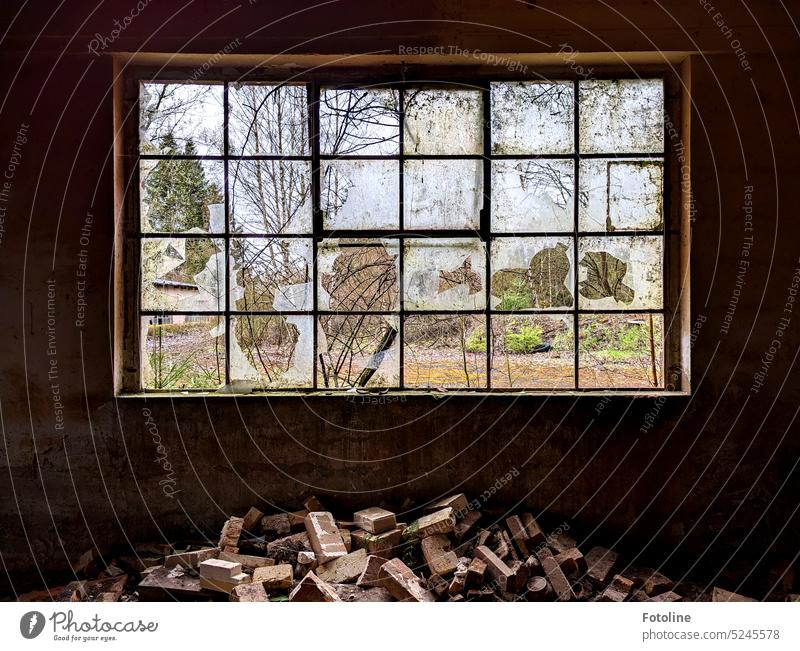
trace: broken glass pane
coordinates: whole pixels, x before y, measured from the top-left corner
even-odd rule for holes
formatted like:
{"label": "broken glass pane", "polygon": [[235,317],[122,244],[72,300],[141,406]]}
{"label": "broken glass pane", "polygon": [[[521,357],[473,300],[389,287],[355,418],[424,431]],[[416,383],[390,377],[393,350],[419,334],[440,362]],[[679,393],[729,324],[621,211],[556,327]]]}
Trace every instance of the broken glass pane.
{"label": "broken glass pane", "polygon": [[480,225],[480,212],[483,206],[483,165],[481,160],[428,160],[406,160],[404,168],[404,224],[407,229],[414,230],[441,229],[478,229]]}
{"label": "broken glass pane", "polygon": [[382,89],[324,89],[321,94],[320,103],[320,146],[322,155],[356,156],[361,155],[395,155],[399,153],[399,102],[397,90],[384,88]]}
{"label": "broken glass pane", "polygon": [[313,289],[311,274],[313,256],[311,239],[296,238],[286,239],[264,238],[232,238],[230,242],[231,270],[231,308],[240,311],[298,311],[311,309]]}
{"label": "broken glass pane", "polygon": [[149,83],[141,82],[140,87],[139,104],[140,108],[139,123],[139,150],[140,154],[187,155],[221,155],[223,151],[223,84],[206,85],[186,83]]}
{"label": "broken glass pane", "polygon": [[572,238],[531,237],[527,238],[495,238],[491,245],[492,274],[491,281],[491,305],[494,309],[518,311],[532,309],[555,309],[573,306],[574,291],[573,242]]}
{"label": "broken glass pane", "polygon": [[235,233],[280,234],[303,234],[312,232],[311,163],[303,161],[255,160],[232,160],[229,165],[231,231]]}
{"label": "broken glass pane", "polygon": [[141,317],[142,385],[144,389],[174,390],[191,389],[216,389],[225,381],[225,346],[224,319],[219,316],[197,315],[166,315]]}
{"label": "broken glass pane", "polygon": [[[196,159],[174,160],[140,160],[140,215],[142,232],[182,233],[190,232],[199,233],[224,232],[224,168],[222,162]],[[218,206],[222,211],[220,219],[212,225],[212,206]]]}
{"label": "broken glass pane", "polygon": [[336,160],[322,163],[321,186],[321,204],[324,228],[329,230],[344,229],[399,229],[399,162],[390,160]]}
{"label": "broken glass pane", "polygon": [[296,315],[241,315],[231,318],[231,326],[233,334],[230,351],[230,365],[231,383],[235,386],[247,386],[268,389],[312,387],[313,381],[313,317]]}
{"label": "broken glass pane", "polygon": [[491,84],[492,154],[572,154],[574,147],[574,90],[572,81],[555,82],[534,81],[530,82],[499,82]]}
{"label": "broken glass pane", "polygon": [[404,322],[404,385],[411,388],[486,388],[486,356],[487,352],[486,319],[484,315],[408,315]]}
{"label": "broken glass pane", "polygon": [[405,308],[413,310],[459,310],[484,309],[486,304],[485,287],[486,265],[484,243],[477,239],[457,238],[439,238],[435,239],[408,239],[405,244],[404,275]]}
{"label": "broken glass pane", "polygon": [[581,159],[580,164],[580,186],[579,229],[586,231],[649,230],[660,230],[663,225],[663,165],[662,161],[617,159]]}
{"label": "broken glass pane", "polygon": [[318,384],[320,388],[338,389],[382,387],[399,387],[399,317],[392,315],[327,315],[319,317],[318,346]]}
{"label": "broken glass pane", "polygon": [[664,92],[662,79],[626,79],[622,80],[584,80],[579,82],[580,120],[580,149],[582,153],[659,153],[664,151]]}
{"label": "broken glass pane", "polygon": [[243,84],[230,84],[229,89],[229,146],[233,155],[288,155],[301,156],[310,154],[307,93],[305,85]]}
{"label": "broken glass pane", "polygon": [[492,229],[497,232],[572,232],[574,225],[574,164],[572,160],[492,160]]}
{"label": "broken glass pane", "polygon": [[341,312],[358,311],[390,311],[398,309],[399,250],[397,241],[385,239],[378,240],[328,239],[320,243],[317,250],[319,280],[318,309]]}
{"label": "broken glass pane", "polygon": [[572,315],[516,315],[510,316],[492,315],[492,387],[521,389],[536,388],[574,388],[574,336]]}
{"label": "broken glass pane", "polygon": [[409,154],[433,155],[444,154],[483,154],[483,121],[482,92],[478,90],[453,89],[417,89],[405,91],[405,120],[404,153]]}
{"label": "broken glass pane", "polygon": [[663,362],[663,317],[659,314],[604,314],[600,315],[580,315],[579,320],[579,386],[583,388],[660,388],[664,386]]}
{"label": "broken glass pane", "polygon": [[610,236],[606,237],[587,237],[579,239],[579,281],[580,307],[590,309],[640,308],[654,309],[661,308],[663,276],[662,257],[662,238],[658,236]]}
{"label": "broken glass pane", "polygon": [[150,238],[141,240],[141,306],[142,310],[221,311],[225,309],[225,248],[223,240],[207,238]]}

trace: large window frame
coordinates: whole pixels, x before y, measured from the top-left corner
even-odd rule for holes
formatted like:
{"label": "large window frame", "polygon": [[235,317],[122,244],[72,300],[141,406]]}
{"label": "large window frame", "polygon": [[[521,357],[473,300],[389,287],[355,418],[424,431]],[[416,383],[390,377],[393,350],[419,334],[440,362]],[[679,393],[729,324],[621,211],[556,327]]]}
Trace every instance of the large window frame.
{"label": "large window frame", "polygon": [[[347,395],[344,391],[318,386],[317,316],[344,312],[317,309],[317,248],[325,238],[395,238],[401,251],[408,240],[433,237],[478,238],[484,244],[486,271],[484,286],[485,306],[483,310],[410,310],[404,308],[404,255],[399,260],[399,316],[400,386],[391,392],[436,393],[434,388],[411,388],[403,386],[404,362],[403,328],[405,315],[474,314],[486,319],[486,386],[454,389],[450,393],[489,394],[657,394],[686,392],[688,388],[688,360],[684,359],[681,341],[681,271],[677,264],[683,246],[679,174],[674,143],[665,127],[663,154],[640,152],[580,154],[580,110],[578,86],[581,78],[563,68],[537,70],[537,74],[466,74],[461,69],[420,67],[410,75],[407,69],[380,72],[367,68],[308,71],[288,75],[285,70],[209,71],[199,82],[224,84],[224,150],[220,156],[200,156],[196,158],[223,161],[225,172],[225,233],[208,236],[225,240],[226,263],[231,241],[228,163],[238,158],[299,158],[290,156],[231,156],[228,141],[228,88],[233,81],[306,84],[312,147],[309,156],[301,158],[311,162],[312,178],[313,219],[314,345],[314,387],[256,391],[265,394],[307,394]],[[581,308],[577,292],[579,237],[614,237],[609,231],[583,231],[579,229],[578,200],[574,200],[572,280],[574,292],[573,306],[561,313],[572,315],[574,386],[562,388],[492,388],[492,366],[491,315],[554,314],[554,310],[500,310],[491,307],[491,242],[499,238],[540,237],[554,234],[540,231],[496,233],[491,230],[491,197],[492,161],[507,159],[568,159],[574,161],[575,187],[580,183],[580,159],[631,158],[664,160],[663,229],[635,234],[662,236],[663,303],[661,308],[626,310],[596,310]],[[386,85],[400,90],[400,149],[397,155],[355,157],[399,161],[399,230],[325,230],[320,203],[320,171],[322,162],[342,157],[319,152],[319,92],[323,86],[370,87]],[[121,265],[123,270],[118,287],[118,314],[122,343],[119,394],[173,395],[199,393],[221,395],[216,390],[142,390],[138,316],[161,312],[139,310],[140,240],[159,235],[140,232],[139,213],[138,140],[138,91],[140,82],[186,82],[187,69],[137,67],[127,73],[117,108],[125,155],[122,167],[124,183],[122,214]],[[583,387],[579,385],[579,315],[617,313],[660,314],[663,318],[663,351],[661,387],[646,388],[616,387]],[[574,146],[572,154],[492,154],[490,95],[491,81],[530,81],[534,80],[569,81],[574,84]],[[425,159],[480,159],[483,167],[484,200],[478,230],[405,231],[404,227],[403,167],[406,160]],[[483,103],[483,153],[475,155],[422,155],[405,153],[403,146],[404,125],[403,90],[421,85],[480,89]],[[609,68],[595,72],[596,79],[650,78],[664,81],[665,113],[672,125],[680,125],[680,80],[668,69],[652,67],[635,71]],[[230,319],[238,313],[230,308],[230,291],[226,291],[224,318],[226,325],[225,379],[230,378]],[[280,234],[280,238],[309,237],[305,235]],[[265,237],[258,234],[239,234],[235,237]],[[281,315],[310,314],[306,312],[280,312]],[[226,275],[226,290],[230,290],[230,271]],[[170,156],[152,155],[146,158],[162,159]],[[167,237],[189,237],[193,235],[172,234]],[[192,312],[170,311],[175,314],[196,314]]]}

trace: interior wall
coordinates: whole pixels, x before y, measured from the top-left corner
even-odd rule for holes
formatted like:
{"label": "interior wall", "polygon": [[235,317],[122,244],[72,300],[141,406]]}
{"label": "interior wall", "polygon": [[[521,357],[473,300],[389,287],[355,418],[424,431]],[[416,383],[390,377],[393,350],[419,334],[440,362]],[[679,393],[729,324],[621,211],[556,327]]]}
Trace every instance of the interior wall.
{"label": "interior wall", "polygon": [[[799,313],[777,336],[800,255],[791,190],[797,183],[799,57],[792,22],[769,2],[717,2],[721,19],[698,3],[622,1],[609,8],[594,2],[444,2],[292,4],[291,10],[264,2],[197,1],[179,11],[153,2],[128,22],[134,2],[95,4],[79,0],[51,15],[39,4],[3,3],[2,16],[0,183],[0,274],[3,294],[0,395],[3,441],[0,451],[0,550],[5,571],[18,589],[69,576],[71,564],[93,544],[104,551],[118,544],[214,534],[224,519],[255,504],[294,509],[311,491],[336,508],[429,499],[456,489],[480,500],[483,508],[525,505],[578,532],[671,568],[707,577],[757,565],[750,582],[777,560],[797,554],[798,441],[796,420],[800,394],[796,365]],[[692,57],[692,307],[692,396],[667,400],[581,397],[408,397],[381,404],[326,397],[115,399],[113,389],[113,284],[114,202],[111,50],[214,53],[239,38],[236,52],[362,53],[416,46],[445,46],[486,52],[623,51],[666,50],[703,52]],[[111,40],[116,19],[127,26],[95,56],[89,46]],[[747,70],[730,46],[735,37],[746,54]],[[745,220],[747,195],[752,197],[752,220]]]}

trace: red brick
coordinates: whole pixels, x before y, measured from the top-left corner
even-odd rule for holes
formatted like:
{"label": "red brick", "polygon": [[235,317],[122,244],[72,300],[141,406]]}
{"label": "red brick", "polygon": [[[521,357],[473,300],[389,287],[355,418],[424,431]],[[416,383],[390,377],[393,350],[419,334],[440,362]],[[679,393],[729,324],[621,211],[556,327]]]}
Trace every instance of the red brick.
{"label": "red brick", "polygon": [[618,560],[618,554],[611,550],[597,546],[591,549],[585,558],[587,566],[587,574],[592,578],[599,582],[606,583],[611,575]]}
{"label": "red brick", "polygon": [[400,559],[396,558],[384,564],[380,569],[379,578],[386,589],[399,601],[431,602],[435,600],[434,596],[423,585],[420,580]]}
{"label": "red brick", "polygon": [[559,601],[571,601],[576,599],[570,583],[564,574],[550,551],[547,547],[543,547],[537,551],[537,556],[541,564],[546,577],[553,589]]}
{"label": "red brick", "polygon": [[387,510],[376,507],[365,509],[354,513],[354,524],[371,534],[379,534],[396,528],[396,521],[395,514]]}
{"label": "red brick", "polygon": [[305,523],[309,541],[320,565],[346,555],[347,551],[341,536],[333,518],[329,512],[310,512],[306,518]]}
{"label": "red brick", "polygon": [[337,594],[330,585],[318,578],[313,571],[309,571],[306,575],[291,592],[289,596],[289,601],[294,602],[337,602],[341,600]]}
{"label": "red brick", "polygon": [[545,542],[546,538],[541,528],[531,513],[522,513],[521,520],[526,531],[528,538],[537,544],[541,544]]}
{"label": "red brick", "polygon": [[527,558],[530,554],[528,543],[529,537],[520,517],[515,515],[507,518],[505,522],[508,529],[511,540],[516,545],[523,557]]}
{"label": "red brick", "polygon": [[441,534],[425,537],[421,543],[421,550],[426,563],[432,574],[446,576],[454,572],[458,563],[458,559],[455,553],[451,552],[451,544],[447,536]]}

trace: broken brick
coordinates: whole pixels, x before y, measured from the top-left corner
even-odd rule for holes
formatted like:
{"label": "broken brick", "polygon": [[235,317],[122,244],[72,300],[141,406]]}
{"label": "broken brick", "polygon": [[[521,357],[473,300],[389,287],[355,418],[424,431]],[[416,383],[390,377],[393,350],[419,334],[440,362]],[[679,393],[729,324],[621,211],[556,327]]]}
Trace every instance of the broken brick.
{"label": "broken brick", "polygon": [[354,513],[354,524],[358,527],[372,534],[379,534],[396,528],[396,521],[395,514],[387,510],[377,507],[372,507]]}
{"label": "broken brick", "polygon": [[554,554],[558,554],[573,548],[577,546],[575,539],[565,533],[560,533],[555,535],[551,535],[547,540],[547,544],[553,552]]}
{"label": "broken brick", "polygon": [[537,556],[541,564],[546,577],[553,589],[559,601],[570,601],[574,600],[575,596],[570,583],[562,571],[551,552],[547,547],[543,547],[537,551]]}
{"label": "broken brick", "polygon": [[421,543],[421,550],[426,563],[431,573],[443,576],[451,574],[455,571],[458,561],[456,554],[451,551],[451,544],[449,539],[445,535],[439,534],[424,538]]}
{"label": "broken brick", "polygon": [[268,598],[263,584],[259,583],[237,585],[230,593],[230,601],[237,602],[267,602]]}
{"label": "broken brick", "polygon": [[159,601],[176,600],[180,601],[201,599],[204,597],[198,577],[185,574],[178,576],[173,576],[168,568],[161,566],[152,569],[137,586],[140,601]]}
{"label": "broken brick", "polygon": [[527,542],[530,539],[519,516],[514,515],[507,518],[505,522],[512,542],[514,543],[524,557],[528,557],[530,553]]}
{"label": "broken brick", "polygon": [[200,576],[211,580],[230,581],[235,576],[242,573],[242,566],[240,563],[213,558],[203,561],[199,566],[199,572]]}
{"label": "broken brick", "polygon": [[450,595],[455,595],[463,592],[465,588],[465,576],[455,574],[448,587],[448,591]]}
{"label": "broken brick", "polygon": [[403,538],[407,540],[415,540],[424,538],[433,535],[450,533],[454,530],[455,521],[452,508],[449,507],[423,516],[413,523],[403,531]]}
{"label": "broken brick", "polygon": [[281,536],[289,534],[291,530],[290,520],[288,514],[282,513],[262,517],[260,524],[260,532],[266,535]]}
{"label": "broken brick", "polygon": [[351,533],[348,529],[340,528],[338,530],[344,544],[346,550],[349,554],[352,550],[352,540]]}
{"label": "broken brick", "polygon": [[229,562],[240,563],[243,568],[247,570],[252,571],[258,567],[271,566],[275,564],[275,560],[270,558],[225,552],[220,552],[218,558]]}
{"label": "broken brick", "polygon": [[204,589],[230,594],[235,587],[249,582],[250,578],[247,574],[241,573],[232,577],[228,580],[214,579],[202,576],[200,578],[200,587]]}
{"label": "broken brick", "polygon": [[304,500],[303,505],[304,509],[309,512],[324,512],[325,509],[321,502],[316,497],[312,495]]}
{"label": "broken brick", "polygon": [[265,514],[255,507],[251,507],[244,516],[243,520],[242,529],[247,532],[257,534],[260,523]]}
{"label": "broken brick", "polygon": [[518,592],[526,583],[518,584],[520,577],[505,563],[493,552],[486,546],[481,545],[475,548],[475,556],[487,564],[487,570],[502,590],[510,592]]}
{"label": "broken brick", "polygon": [[355,581],[361,574],[366,566],[367,560],[367,552],[363,548],[358,550],[324,564],[318,566],[315,572],[320,579],[329,583],[347,583]]}
{"label": "broken brick", "polygon": [[380,567],[388,560],[376,555],[368,555],[363,569],[356,581],[356,585],[364,587],[378,586],[381,585],[379,578]]}
{"label": "broken brick", "polygon": [[449,593],[449,582],[438,574],[432,574],[427,581],[427,586],[428,590],[434,593],[438,597],[443,597]]}
{"label": "broken brick", "polygon": [[305,524],[309,542],[316,555],[320,565],[346,555],[347,551],[341,536],[332,515],[328,512],[309,512],[305,520]]}
{"label": "broken brick", "polygon": [[300,511],[289,512],[287,515],[289,519],[290,527],[292,531],[304,531],[305,527],[305,518],[308,514],[308,510],[298,510]]}
{"label": "broken brick", "polygon": [[582,553],[576,548],[572,548],[562,552],[555,556],[556,561],[566,575],[575,575],[586,570],[586,562]]}
{"label": "broken brick", "polygon": [[522,513],[521,520],[529,539],[538,544],[546,543],[546,538],[541,528],[531,513]]}
{"label": "broken brick", "polygon": [[244,519],[237,517],[232,517],[224,523],[218,547],[223,550],[227,547],[238,547],[238,542],[241,535]]}
{"label": "broken brick", "polygon": [[753,602],[757,600],[749,598],[737,593],[726,590],[715,586],[712,591],[712,602]]}
{"label": "broken brick", "polygon": [[209,559],[217,557],[220,553],[219,548],[205,548],[199,550],[168,555],[164,559],[164,566],[168,568],[173,568],[177,565],[197,569],[202,562]]}
{"label": "broken brick", "polygon": [[470,562],[465,577],[465,587],[469,589],[472,588],[479,588],[483,583],[487,565],[484,561],[478,558],[473,558]]}
{"label": "broken brick", "polygon": [[396,555],[402,542],[402,530],[398,528],[390,531],[375,535],[359,529],[351,532],[352,543],[354,547],[366,549],[369,554],[373,554],[387,558],[391,558]]}
{"label": "broken brick", "polygon": [[618,560],[618,554],[611,550],[597,546],[592,548],[585,557],[587,568],[587,573],[590,577],[599,582],[606,583],[611,575]]}
{"label": "broken brick", "polygon": [[318,578],[313,571],[309,571],[306,575],[297,585],[289,595],[289,602],[337,602],[341,600],[337,594],[330,585]]}
{"label": "broken brick", "polygon": [[357,585],[347,584],[330,584],[331,589],[336,593],[341,601],[346,602],[389,602],[394,600],[391,594],[384,587],[361,587]]}
{"label": "broken brick", "polygon": [[441,499],[423,508],[423,514],[428,514],[448,508],[452,508],[455,518],[463,517],[468,512],[468,501],[466,497],[463,493],[459,493]]}
{"label": "broken brick", "polygon": [[433,594],[426,589],[419,578],[400,559],[396,558],[385,563],[380,569],[379,576],[383,586],[399,601],[431,602],[435,600]]}
{"label": "broken brick", "polygon": [[671,591],[664,592],[650,598],[648,601],[653,602],[674,602],[681,601],[682,597],[674,592],[670,590]]}
{"label": "broken brick", "polygon": [[291,565],[287,564],[281,564],[277,565],[255,568],[252,577],[252,583],[261,583],[266,591],[270,591],[283,590],[291,588],[293,580],[293,570]]}
{"label": "broken brick", "polygon": [[648,596],[653,597],[671,590],[675,585],[673,581],[659,572],[654,572],[653,574],[646,578],[643,584],[643,589]]}
{"label": "broken brick", "polygon": [[457,541],[461,542],[466,538],[481,518],[481,513],[478,511],[469,511],[459,520],[457,522],[454,528],[454,535]]}

